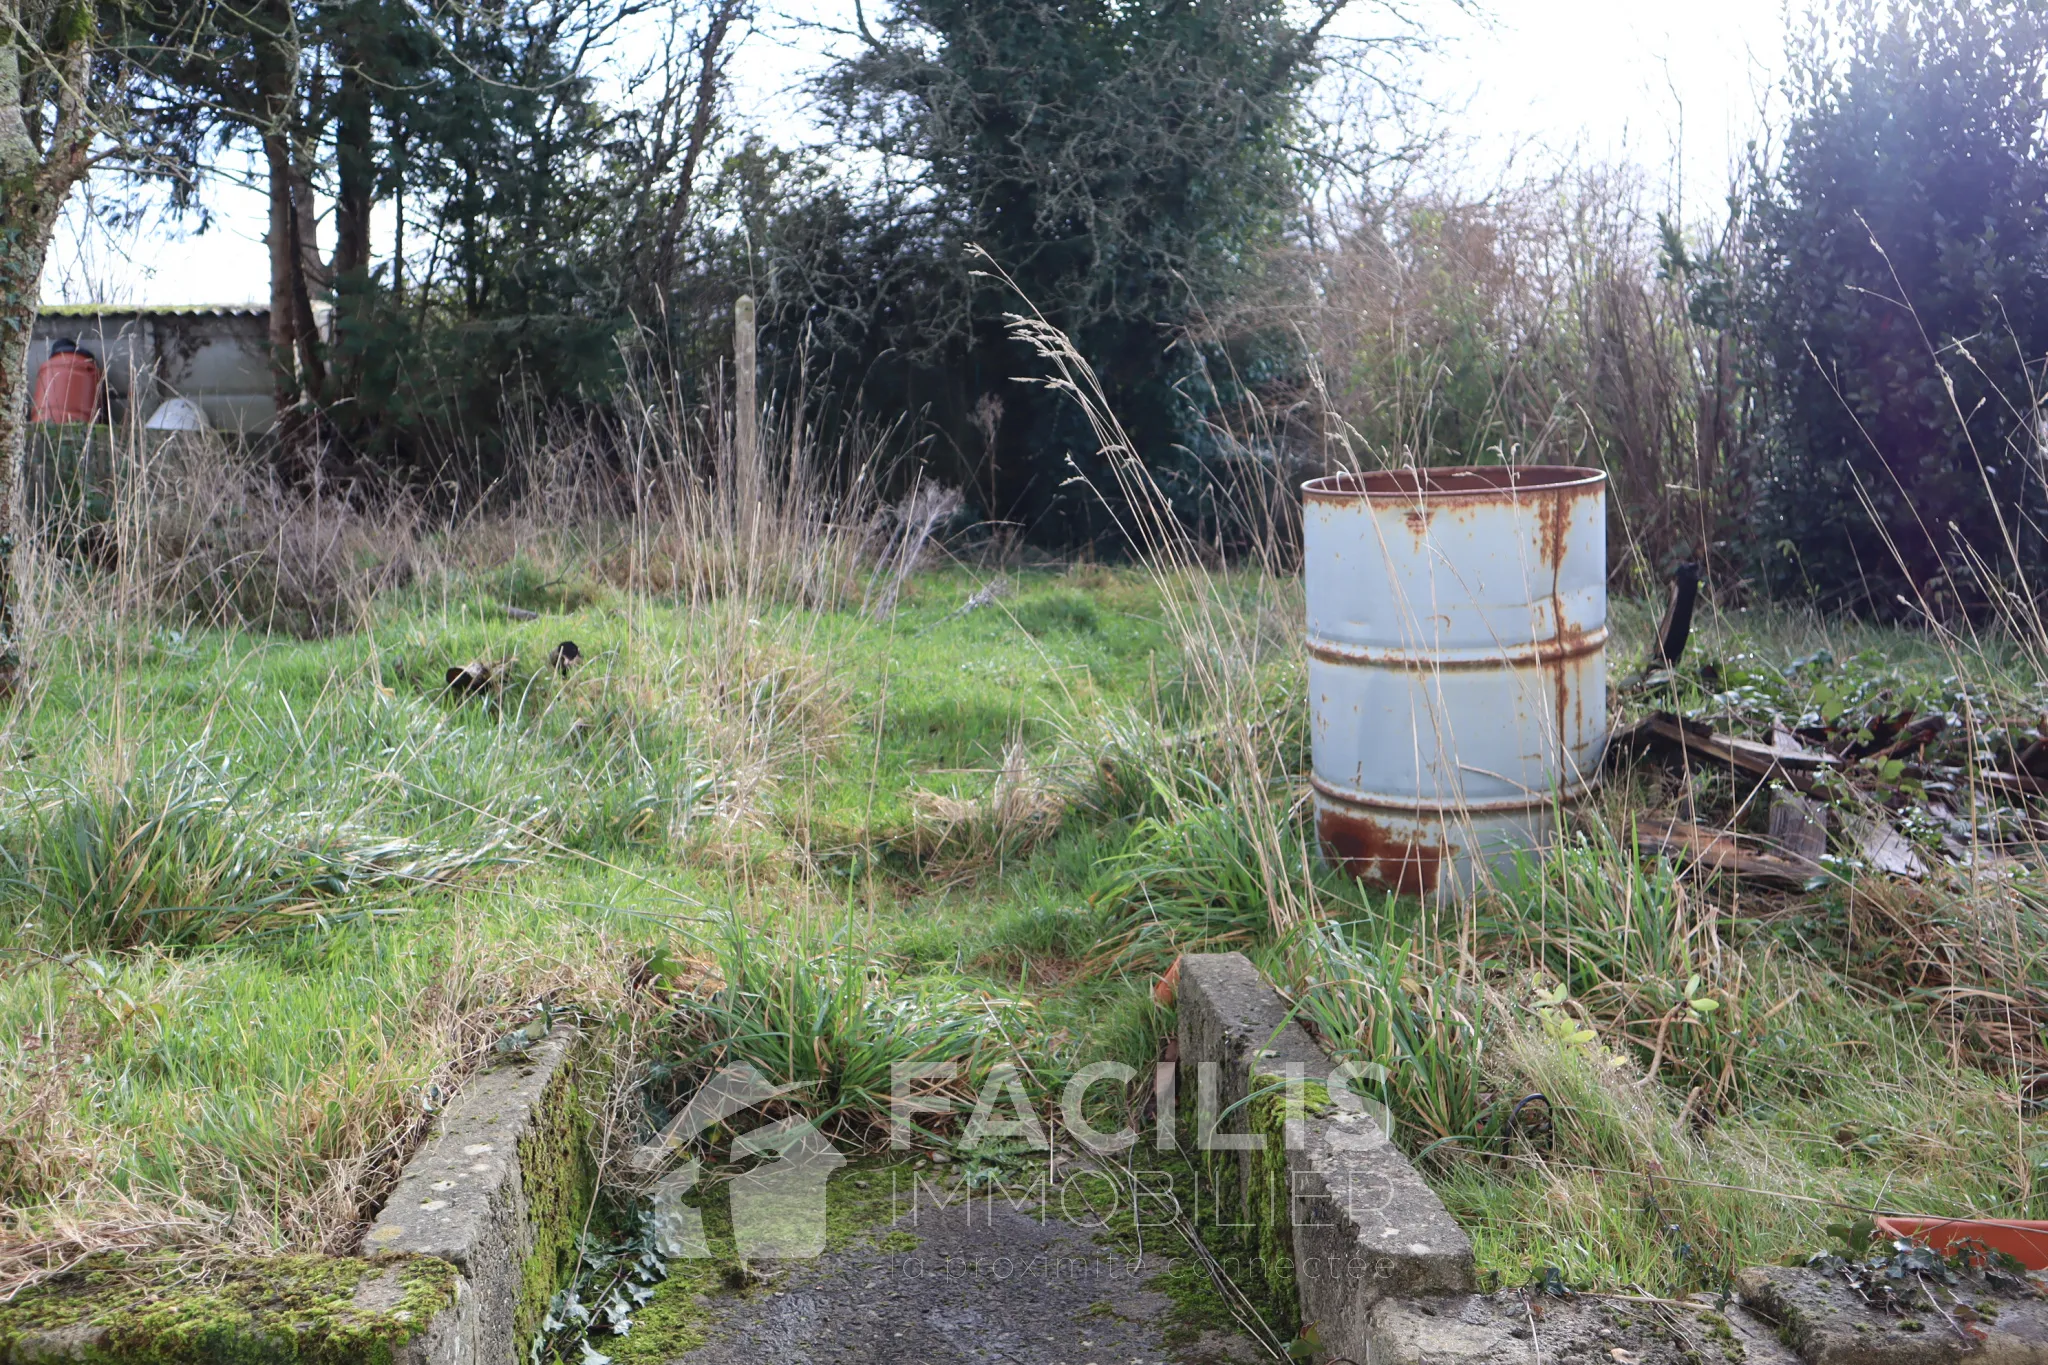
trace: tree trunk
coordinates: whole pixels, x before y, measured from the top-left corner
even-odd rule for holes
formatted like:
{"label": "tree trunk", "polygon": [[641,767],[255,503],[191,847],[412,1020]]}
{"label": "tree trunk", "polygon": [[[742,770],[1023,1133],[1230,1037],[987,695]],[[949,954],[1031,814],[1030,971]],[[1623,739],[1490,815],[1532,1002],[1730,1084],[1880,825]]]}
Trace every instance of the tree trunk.
{"label": "tree trunk", "polygon": [[30,339],[37,314],[41,273],[54,225],[72,183],[63,179],[59,184],[22,191],[15,185],[0,180],[0,261],[0,458],[5,460],[0,474],[0,696],[10,695],[18,688],[22,666],[16,610],[18,595],[16,551],[25,531],[23,497],[28,396],[27,364]]}
{"label": "tree trunk", "polygon": [[676,286],[693,194],[694,177],[714,128],[724,50],[732,25],[742,14],[741,0],[717,0],[700,43],[698,76],[693,96],[692,114],[677,182],[657,243],[651,308],[663,316]]}
{"label": "tree trunk", "polygon": [[[376,177],[372,90],[362,71],[362,36],[354,12],[343,20],[337,57],[339,71],[335,91],[335,135],[337,175],[335,210],[336,239],[330,269],[331,302],[336,326],[329,340],[340,341],[350,314],[368,301],[372,247],[371,223]],[[331,346],[331,399],[341,403],[359,396],[361,390],[360,341],[350,346]]]}
{"label": "tree trunk", "polygon": [[267,242],[270,271],[269,335],[277,411],[274,433],[281,474],[295,483],[312,477],[317,460],[316,406],[324,376],[310,305],[312,281],[325,277],[310,223],[313,208],[310,179],[299,150],[302,50],[289,0],[259,0],[257,11],[254,90],[269,193]]}
{"label": "tree trunk", "polygon": [[344,35],[336,95],[336,155],[338,183],[335,210],[336,238],[331,271],[337,283],[367,272],[371,261],[371,216],[376,176],[372,92],[360,69],[361,54],[356,50],[359,38],[352,29]]}
{"label": "tree trunk", "polygon": [[291,152],[287,133],[281,126],[264,131],[262,142],[268,174],[269,210],[266,244],[268,248],[270,279],[268,326],[276,408],[276,431],[281,459],[288,475],[297,476],[307,471],[300,467],[307,458],[308,424],[302,401],[303,389],[299,373],[298,308],[294,284],[298,273]]}
{"label": "tree trunk", "polygon": [[[0,695],[17,689],[23,668],[18,621],[18,547],[24,532],[23,468],[26,436],[28,347],[38,309],[41,276],[54,226],[71,190],[88,172],[93,129],[85,96],[89,88],[92,31],[87,24],[58,35],[50,48],[25,47],[40,72],[23,72],[15,36],[23,30],[24,17],[15,0],[0,0],[0,30],[11,34],[0,46]],[[24,86],[35,73],[53,77],[55,117],[34,132],[26,104],[41,105],[42,95],[24,95]]]}
{"label": "tree trunk", "polygon": [[290,217],[292,278],[291,285],[302,386],[316,402],[326,399],[326,372],[323,343],[313,301],[316,293],[326,294],[331,280],[319,250],[317,211],[313,193],[311,172],[305,160],[294,156],[291,162]]}

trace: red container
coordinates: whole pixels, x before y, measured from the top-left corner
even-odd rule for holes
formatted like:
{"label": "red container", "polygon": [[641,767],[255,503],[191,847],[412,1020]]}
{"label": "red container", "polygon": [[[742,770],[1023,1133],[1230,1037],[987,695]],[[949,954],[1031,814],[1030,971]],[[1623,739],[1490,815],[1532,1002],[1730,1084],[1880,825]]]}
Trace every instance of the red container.
{"label": "red container", "polygon": [[2017,1258],[2030,1270],[2048,1270],[2048,1222],[2040,1221],[1892,1216],[1876,1218],[1875,1225],[1882,1234],[1897,1238],[1911,1238],[1947,1255],[1957,1242],[1975,1242]]}
{"label": "red container", "polygon": [[54,352],[38,371],[31,407],[31,421],[46,423],[90,423],[96,414],[101,377],[100,369],[90,355],[75,350]]}

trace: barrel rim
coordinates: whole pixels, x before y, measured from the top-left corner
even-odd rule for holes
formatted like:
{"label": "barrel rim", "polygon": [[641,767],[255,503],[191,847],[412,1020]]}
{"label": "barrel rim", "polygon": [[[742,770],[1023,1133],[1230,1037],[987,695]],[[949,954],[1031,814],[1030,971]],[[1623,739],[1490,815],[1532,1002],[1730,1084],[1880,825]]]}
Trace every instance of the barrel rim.
{"label": "barrel rim", "polygon": [[[1539,465],[1458,466],[1416,467],[1324,475],[1302,482],[1303,498],[1339,502],[1459,502],[1506,498],[1511,500],[1522,494],[1576,491],[1605,484],[1608,476],[1605,470],[1579,466]],[[1471,486],[1445,487],[1440,485],[1451,479],[1470,479]]]}
{"label": "barrel rim", "polygon": [[[1312,771],[1308,779],[1315,799],[1362,812],[1376,812],[1411,818],[1444,820],[1481,818],[1520,811],[1579,804],[1591,796],[1599,784],[1597,757],[1590,771],[1580,770],[1579,775],[1550,790],[1488,797],[1431,796],[1370,792],[1336,783]],[[1608,736],[1601,736],[1598,747],[1604,752]]]}

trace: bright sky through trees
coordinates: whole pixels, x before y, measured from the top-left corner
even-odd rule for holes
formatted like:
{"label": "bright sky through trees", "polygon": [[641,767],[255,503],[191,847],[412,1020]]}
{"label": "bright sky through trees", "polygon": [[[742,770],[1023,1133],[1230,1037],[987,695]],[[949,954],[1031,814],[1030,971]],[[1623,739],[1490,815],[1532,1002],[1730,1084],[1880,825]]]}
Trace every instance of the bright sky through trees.
{"label": "bright sky through trees", "polygon": [[[1535,173],[1576,148],[1584,160],[1633,162],[1655,181],[1683,189],[1687,216],[1713,210],[1774,89],[1782,63],[1783,0],[1718,0],[1712,5],[1671,5],[1642,0],[1496,0],[1483,17],[1469,17],[1448,0],[1425,0],[1447,42],[1441,54],[1421,59],[1412,76],[1441,105],[1447,149],[1436,173],[1483,189],[1507,169]],[[76,198],[44,275],[45,302],[251,303],[268,295],[264,196],[250,185],[256,166],[228,165],[204,195],[216,221],[206,232],[150,214],[134,231],[83,230],[84,200]],[[738,120],[771,138],[787,139],[807,129],[799,84],[840,42],[831,31],[851,27],[852,0],[786,0],[764,7],[762,30],[749,37],[735,64]],[[1373,18],[1363,6],[1348,21],[1363,31]],[[378,224],[379,246],[389,247],[389,215]]]}

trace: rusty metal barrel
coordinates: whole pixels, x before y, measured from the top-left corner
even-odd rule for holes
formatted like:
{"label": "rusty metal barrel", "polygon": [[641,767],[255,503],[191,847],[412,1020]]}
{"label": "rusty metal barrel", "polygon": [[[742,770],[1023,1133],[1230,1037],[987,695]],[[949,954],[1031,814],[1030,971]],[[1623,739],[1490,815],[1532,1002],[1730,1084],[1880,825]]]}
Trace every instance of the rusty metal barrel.
{"label": "rusty metal barrel", "polygon": [[1317,478],[1304,484],[1304,550],[1312,737],[1312,786],[1320,841],[1327,859],[1371,885],[1428,896],[1463,896],[1484,879],[1513,872],[1519,856],[1551,841],[1565,805],[1582,795],[1596,771],[1607,738],[1605,473],[1577,467],[1524,466],[1405,469]]}

